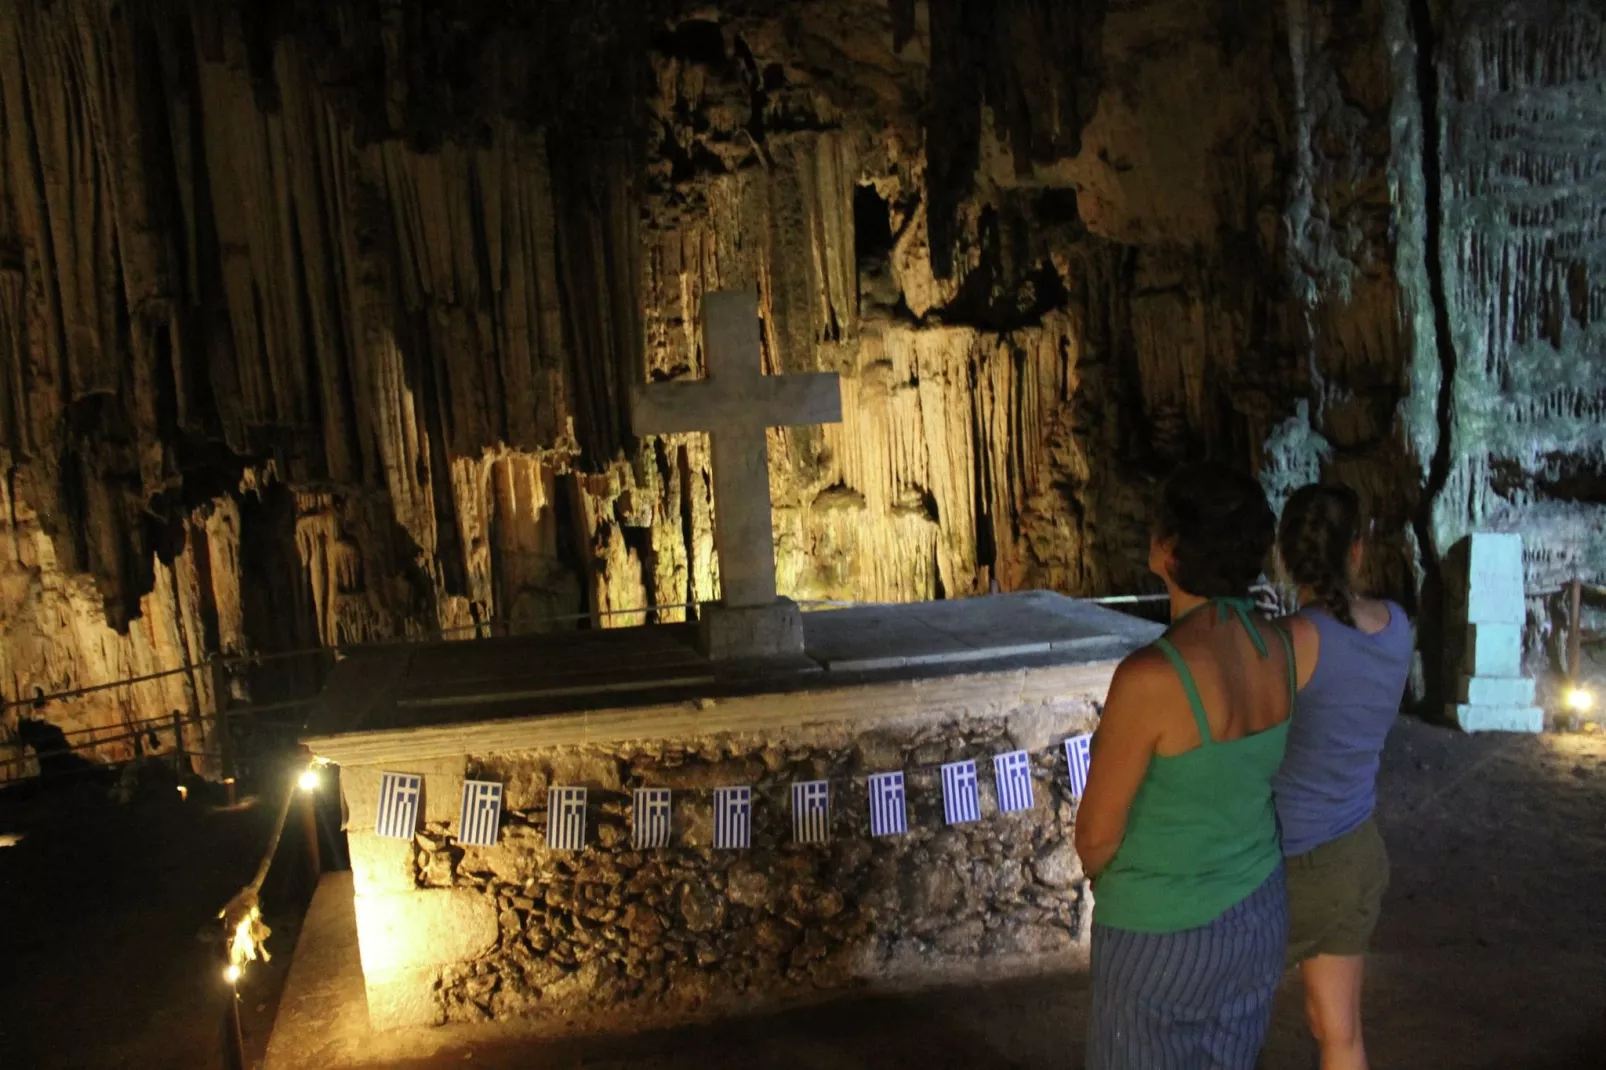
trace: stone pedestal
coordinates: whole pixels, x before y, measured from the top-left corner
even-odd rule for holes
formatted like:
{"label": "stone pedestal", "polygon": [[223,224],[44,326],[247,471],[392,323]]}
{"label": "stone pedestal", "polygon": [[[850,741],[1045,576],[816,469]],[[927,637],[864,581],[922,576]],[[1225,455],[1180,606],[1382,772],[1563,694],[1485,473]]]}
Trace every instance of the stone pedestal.
{"label": "stone pedestal", "polygon": [[700,619],[699,647],[709,659],[716,662],[754,662],[804,658],[805,647],[802,614],[797,604],[789,599],[777,598],[772,604],[759,606],[727,606],[721,603],[704,605]]}
{"label": "stone pedestal", "polygon": [[1455,703],[1450,709],[1451,718],[1465,731],[1510,731],[1536,733],[1543,730],[1543,713],[1535,704],[1535,683],[1521,673],[1522,640],[1526,611],[1521,537],[1514,534],[1480,533],[1470,536],[1468,549],[1467,644]]}

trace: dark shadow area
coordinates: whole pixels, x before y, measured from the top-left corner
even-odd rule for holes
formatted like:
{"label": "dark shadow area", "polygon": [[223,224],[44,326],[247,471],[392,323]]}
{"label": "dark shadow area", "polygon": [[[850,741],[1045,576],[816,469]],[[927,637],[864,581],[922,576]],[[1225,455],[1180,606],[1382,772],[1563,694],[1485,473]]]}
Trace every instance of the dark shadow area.
{"label": "dark shadow area", "polygon": [[22,716],[16,722],[16,741],[33,752],[37,762],[41,779],[54,780],[61,777],[88,778],[104,784],[116,777],[113,771],[74,752],[64,730],[51,722]]}
{"label": "dark shadow area", "polygon": [[[135,793],[128,804],[118,804],[101,785],[67,777],[49,791],[0,790],[0,829],[22,835],[17,845],[0,851],[0,941],[0,1060],[8,1067],[48,1070],[59,1068],[211,1070],[224,1065],[220,1024],[228,1007],[229,989],[222,979],[222,944],[218,910],[254,874],[276,815],[278,798],[267,795],[227,806],[221,786],[205,786],[182,799],[177,791]],[[307,894],[303,839],[294,825],[286,832],[262,895],[274,961],[253,966],[241,987],[248,1050],[262,1051]]]}
{"label": "dark shadow area", "polygon": [[890,259],[894,245],[894,236],[891,225],[891,207],[872,185],[860,185],[855,188],[853,197],[855,250],[856,259],[862,270],[868,266],[884,267]]}

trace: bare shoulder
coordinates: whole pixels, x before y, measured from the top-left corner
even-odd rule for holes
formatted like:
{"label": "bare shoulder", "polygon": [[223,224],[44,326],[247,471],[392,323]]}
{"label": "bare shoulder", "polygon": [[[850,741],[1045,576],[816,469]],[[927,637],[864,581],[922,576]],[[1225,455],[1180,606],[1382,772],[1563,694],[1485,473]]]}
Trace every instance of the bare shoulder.
{"label": "bare shoulder", "polygon": [[1305,615],[1296,613],[1278,619],[1275,623],[1286,631],[1292,640],[1298,687],[1303,688],[1312,677],[1320,654],[1320,631],[1314,622]]}
{"label": "bare shoulder", "polygon": [[1165,670],[1169,667],[1169,661],[1157,647],[1147,646],[1130,653],[1120,662],[1115,671],[1114,682],[1118,682],[1132,688],[1139,688],[1149,685]]}
{"label": "bare shoulder", "polygon": [[1130,654],[1117,666],[1111,681],[1107,705],[1119,709],[1152,701],[1174,674],[1165,655],[1155,647],[1145,647]]}
{"label": "bare shoulder", "polygon": [[1313,652],[1319,644],[1320,632],[1315,623],[1304,614],[1294,613],[1277,619],[1274,624],[1284,630],[1294,642],[1297,652],[1308,646]]}

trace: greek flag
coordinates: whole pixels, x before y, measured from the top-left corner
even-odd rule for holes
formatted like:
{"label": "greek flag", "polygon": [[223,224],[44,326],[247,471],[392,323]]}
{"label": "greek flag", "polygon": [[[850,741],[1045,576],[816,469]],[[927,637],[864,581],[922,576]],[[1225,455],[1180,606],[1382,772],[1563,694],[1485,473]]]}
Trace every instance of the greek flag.
{"label": "greek flag", "polygon": [[464,781],[458,840],[460,844],[478,846],[494,846],[498,839],[503,787],[500,783],[471,780]]}
{"label": "greek flag", "polygon": [[793,830],[795,843],[827,843],[829,830],[829,781],[795,782],[792,787]]}
{"label": "greek flag", "polygon": [[981,814],[976,764],[973,759],[945,764],[941,767],[946,824],[951,825],[979,821]]}
{"label": "greek flag", "polygon": [[873,836],[885,836],[904,835],[908,832],[904,772],[888,772],[869,776],[869,797],[871,817],[871,831]]}
{"label": "greek flag", "polygon": [[412,839],[415,833],[422,786],[422,776],[387,772],[382,774],[376,831],[379,836],[393,838]]}
{"label": "greek flag", "polygon": [[715,788],[714,801],[714,848],[719,849],[748,849],[751,845],[752,810],[752,789],[748,786]]}
{"label": "greek flag", "polygon": [[1026,751],[1022,750],[994,756],[994,763],[997,798],[1000,811],[1006,813],[1023,811],[1031,809],[1034,801],[1029,757]]}
{"label": "greek flag", "polygon": [[1091,734],[1084,734],[1066,740],[1064,744],[1067,757],[1072,798],[1079,799],[1085,794],[1090,763]]}
{"label": "greek flag", "polygon": [[559,851],[579,851],[584,847],[585,839],[587,789],[580,787],[550,787],[549,792],[547,843],[549,849]]}
{"label": "greek flag", "polygon": [[633,803],[632,846],[637,850],[668,847],[671,832],[672,812],[670,789],[640,788],[634,791]]}

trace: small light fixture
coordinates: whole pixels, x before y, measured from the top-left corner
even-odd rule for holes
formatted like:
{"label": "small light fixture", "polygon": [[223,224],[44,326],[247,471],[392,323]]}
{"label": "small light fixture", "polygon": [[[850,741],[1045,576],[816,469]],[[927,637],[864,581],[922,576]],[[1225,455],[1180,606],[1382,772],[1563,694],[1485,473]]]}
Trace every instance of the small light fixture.
{"label": "small light fixture", "polygon": [[242,968],[237,964],[230,963],[223,971],[223,977],[226,982],[232,986],[237,984],[241,978],[242,974]]}
{"label": "small light fixture", "polygon": [[187,800],[188,794],[188,790],[187,786],[182,784],[177,786],[177,792],[181,800]]}
{"label": "small light fixture", "polygon": [[1594,707],[1594,696],[1589,690],[1580,686],[1574,686],[1568,690],[1565,699],[1568,708],[1577,713],[1586,713]]}
{"label": "small light fixture", "polygon": [[319,786],[320,778],[316,768],[312,766],[301,773],[298,779],[298,786],[302,791],[311,792],[316,790]]}

